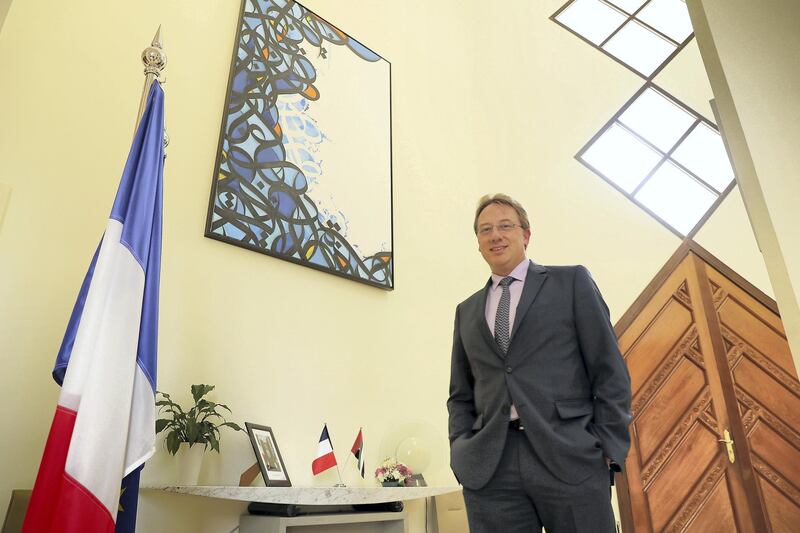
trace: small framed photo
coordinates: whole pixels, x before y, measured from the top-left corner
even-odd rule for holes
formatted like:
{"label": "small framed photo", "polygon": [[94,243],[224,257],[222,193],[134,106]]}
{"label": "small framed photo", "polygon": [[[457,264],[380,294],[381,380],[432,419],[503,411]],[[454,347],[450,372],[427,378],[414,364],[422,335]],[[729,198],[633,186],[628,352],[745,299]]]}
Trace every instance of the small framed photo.
{"label": "small framed photo", "polygon": [[246,422],[245,423],[266,487],[288,487],[292,485],[282,458],[279,451],[272,429],[269,427]]}

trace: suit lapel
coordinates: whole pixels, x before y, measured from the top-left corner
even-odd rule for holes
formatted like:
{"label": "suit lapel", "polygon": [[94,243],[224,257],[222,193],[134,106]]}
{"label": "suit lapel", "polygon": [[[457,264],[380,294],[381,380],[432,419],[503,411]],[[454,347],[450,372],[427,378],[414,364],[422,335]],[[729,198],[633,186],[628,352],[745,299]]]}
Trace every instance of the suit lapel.
{"label": "suit lapel", "polygon": [[476,312],[479,322],[479,328],[484,339],[489,346],[491,346],[496,355],[502,359],[505,357],[495,339],[493,333],[488,326],[485,315],[486,313],[486,302],[490,288],[491,288],[492,280],[490,277],[479,299],[478,306],[479,306]]}
{"label": "suit lapel", "polygon": [[520,324],[528,310],[533,303],[547,277],[547,269],[543,266],[537,264],[531,261],[529,265],[522,294],[516,310],[515,318],[511,334],[512,344],[515,335]]}

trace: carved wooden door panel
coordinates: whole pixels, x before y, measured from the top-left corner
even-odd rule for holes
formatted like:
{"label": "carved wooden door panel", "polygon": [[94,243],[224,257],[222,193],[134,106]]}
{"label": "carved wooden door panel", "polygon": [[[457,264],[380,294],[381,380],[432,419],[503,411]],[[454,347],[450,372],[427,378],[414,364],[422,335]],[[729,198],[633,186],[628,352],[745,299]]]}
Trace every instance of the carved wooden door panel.
{"label": "carved wooden door panel", "polygon": [[725,384],[722,375],[729,375],[723,340],[713,326],[716,316],[712,294],[705,273],[705,264],[693,253],[688,253],[681,263],[670,273],[626,329],[620,333],[620,346],[631,374],[633,395],[631,432],[632,444],[620,490],[620,505],[632,520],[635,532],[687,531],[708,532],[762,532],[765,526],[752,475],[748,478],[739,460],[731,464],[724,440],[725,430],[744,433],[731,384]]}
{"label": "carved wooden door panel", "polygon": [[[705,268],[726,355],[750,456],[743,458],[753,469],[763,507],[773,532],[800,532],[800,387],[780,317],[707,264]],[[744,452],[741,446],[737,446],[737,451]]]}

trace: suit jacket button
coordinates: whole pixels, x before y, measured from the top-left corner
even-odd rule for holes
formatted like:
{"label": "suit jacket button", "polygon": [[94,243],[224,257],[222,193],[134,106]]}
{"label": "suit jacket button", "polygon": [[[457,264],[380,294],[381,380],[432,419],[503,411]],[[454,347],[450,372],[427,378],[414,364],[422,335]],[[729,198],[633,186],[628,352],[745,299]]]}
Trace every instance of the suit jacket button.
{"label": "suit jacket button", "polygon": [[511,366],[507,366],[506,368],[506,372],[509,374],[513,373],[512,372],[512,368]]}

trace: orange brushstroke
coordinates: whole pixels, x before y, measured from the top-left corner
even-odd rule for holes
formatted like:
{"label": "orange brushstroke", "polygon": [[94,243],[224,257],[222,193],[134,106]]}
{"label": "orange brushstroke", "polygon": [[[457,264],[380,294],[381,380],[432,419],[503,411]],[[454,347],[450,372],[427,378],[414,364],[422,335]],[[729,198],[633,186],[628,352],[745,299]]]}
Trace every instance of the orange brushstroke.
{"label": "orange brushstroke", "polygon": [[317,89],[312,85],[308,85],[301,94],[302,94],[311,100],[315,100],[319,99],[319,93]]}

